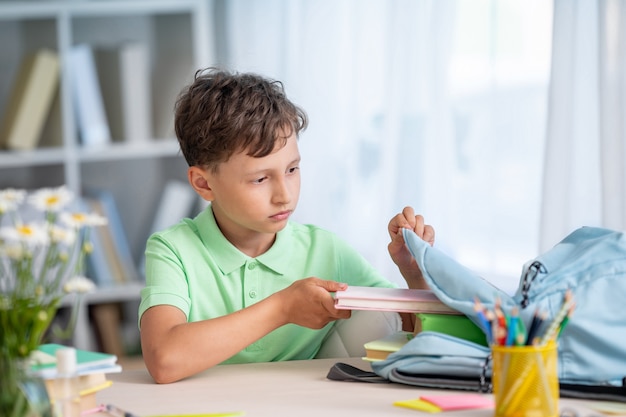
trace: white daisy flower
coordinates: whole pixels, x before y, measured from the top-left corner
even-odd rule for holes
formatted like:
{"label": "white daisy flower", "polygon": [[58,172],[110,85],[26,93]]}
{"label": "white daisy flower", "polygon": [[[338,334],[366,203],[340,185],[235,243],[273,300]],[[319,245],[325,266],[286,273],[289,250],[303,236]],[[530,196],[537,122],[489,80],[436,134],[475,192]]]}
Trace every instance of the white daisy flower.
{"label": "white daisy flower", "polygon": [[24,249],[23,245],[16,243],[9,243],[4,245],[0,245],[0,257],[4,257],[15,260],[20,260],[24,258],[27,254]]}
{"label": "white daisy flower", "polygon": [[60,215],[60,221],[69,227],[76,229],[80,229],[83,227],[87,227],[102,226],[107,224],[107,219],[104,217],[97,214],[92,213],[74,212],[62,212]]}
{"label": "white daisy flower", "polygon": [[91,280],[84,276],[77,275],[68,280],[64,285],[63,290],[67,293],[85,293],[90,292],[96,288],[95,284]]}
{"label": "white daisy flower", "polygon": [[48,228],[49,232],[50,240],[55,243],[61,244],[67,246],[71,246],[76,240],[76,233],[73,229],[69,229],[61,227],[57,225],[52,225]]}
{"label": "white daisy flower", "polygon": [[32,205],[45,212],[58,212],[69,204],[74,199],[74,194],[65,185],[57,188],[43,188],[36,191],[30,196],[28,200]]}
{"label": "white daisy flower", "polygon": [[4,190],[0,190],[0,215],[11,211],[15,211],[19,205],[23,202],[26,195],[26,191],[10,188]]}
{"label": "white daisy flower", "polygon": [[16,224],[18,225],[0,228],[0,238],[8,241],[19,242],[27,245],[28,246],[40,246],[47,245],[49,242],[48,230],[45,224],[37,223],[26,223],[24,224]]}

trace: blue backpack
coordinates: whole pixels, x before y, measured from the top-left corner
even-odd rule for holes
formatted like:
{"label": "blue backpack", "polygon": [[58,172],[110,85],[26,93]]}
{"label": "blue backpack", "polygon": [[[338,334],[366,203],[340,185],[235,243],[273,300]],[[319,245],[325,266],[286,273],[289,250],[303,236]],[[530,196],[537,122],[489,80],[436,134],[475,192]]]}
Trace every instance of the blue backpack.
{"label": "blue backpack", "polygon": [[[481,328],[482,324],[474,308],[476,297],[490,310],[500,300],[505,311],[517,306],[520,310],[520,317],[527,329],[536,311],[546,311],[549,322],[561,308],[566,291],[572,291],[576,307],[558,340],[558,372],[562,396],[626,400],[624,381],[626,374],[626,238],[622,232],[592,227],[583,227],[576,230],[547,252],[524,265],[517,291],[510,296],[422,240],[410,230],[404,230],[404,237],[410,251],[420,266],[426,281],[435,294],[446,304],[462,312]],[[491,372],[489,348],[436,332],[424,332],[417,335],[400,350],[388,356],[385,360],[371,363],[374,373],[386,380],[421,386],[488,391]]]}

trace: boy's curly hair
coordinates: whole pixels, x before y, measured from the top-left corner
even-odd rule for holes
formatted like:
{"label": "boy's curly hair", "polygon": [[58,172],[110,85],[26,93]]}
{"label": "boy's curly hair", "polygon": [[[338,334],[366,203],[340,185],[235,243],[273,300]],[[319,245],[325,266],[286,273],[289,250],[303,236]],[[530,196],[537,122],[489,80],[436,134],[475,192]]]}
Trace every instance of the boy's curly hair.
{"label": "boy's curly hair", "polygon": [[265,78],[257,74],[229,72],[215,68],[209,68],[196,71],[193,83],[185,88],[178,97],[175,107],[175,131],[183,154],[189,166],[199,166],[217,171],[219,163],[227,161],[234,153],[246,150],[249,156],[262,157],[268,155],[278,146],[283,146],[289,136],[295,132],[296,137],[308,124],[306,113],[287,98],[281,82]]}

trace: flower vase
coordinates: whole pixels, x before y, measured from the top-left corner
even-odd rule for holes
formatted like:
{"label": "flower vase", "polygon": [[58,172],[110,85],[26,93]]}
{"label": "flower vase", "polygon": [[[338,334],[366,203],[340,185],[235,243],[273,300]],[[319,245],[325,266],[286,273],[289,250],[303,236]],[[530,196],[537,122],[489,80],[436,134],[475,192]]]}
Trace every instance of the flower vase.
{"label": "flower vase", "polygon": [[2,352],[0,355],[0,416],[7,417],[52,417],[52,411],[44,380],[32,374],[29,370],[29,362],[25,359],[12,357]]}
{"label": "flower vase", "polygon": [[33,299],[8,299],[0,294],[0,417],[52,417],[51,407],[44,380],[33,374],[29,360],[31,352],[37,348],[49,326],[57,308],[58,301],[54,300],[47,305],[38,305]]}

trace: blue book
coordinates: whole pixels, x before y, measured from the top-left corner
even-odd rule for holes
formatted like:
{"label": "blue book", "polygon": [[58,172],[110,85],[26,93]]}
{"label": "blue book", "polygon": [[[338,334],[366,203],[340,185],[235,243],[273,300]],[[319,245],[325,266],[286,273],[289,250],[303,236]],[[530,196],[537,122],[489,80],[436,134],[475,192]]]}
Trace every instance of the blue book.
{"label": "blue book", "polygon": [[85,197],[93,211],[107,218],[108,224],[104,227],[99,227],[96,232],[102,246],[100,249],[105,255],[109,270],[109,276],[102,277],[98,276],[96,280],[100,282],[105,282],[113,284],[117,284],[130,282],[135,282],[139,280],[139,275],[137,266],[133,258],[122,220],[117,207],[114,196],[111,191],[103,189],[95,189],[91,188],[84,191]]}

